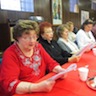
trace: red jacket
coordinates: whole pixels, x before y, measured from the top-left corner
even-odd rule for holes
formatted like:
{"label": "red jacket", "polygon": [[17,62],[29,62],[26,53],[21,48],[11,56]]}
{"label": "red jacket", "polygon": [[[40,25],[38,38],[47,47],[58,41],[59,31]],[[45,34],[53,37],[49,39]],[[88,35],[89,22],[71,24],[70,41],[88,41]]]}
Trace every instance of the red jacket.
{"label": "red jacket", "polygon": [[[5,96],[8,96],[8,94],[12,94],[11,95],[15,93],[16,86],[22,81],[35,82],[44,76],[47,69],[50,71],[52,71],[54,67],[58,65],[58,63],[51,58],[39,43],[37,43],[34,49],[34,52],[32,56],[31,57],[31,58],[25,56],[22,51],[21,51],[16,43],[15,43],[9,47],[4,53],[2,63],[0,75],[0,84],[2,88],[3,86],[3,93],[7,93],[7,95]],[[0,95],[0,96],[4,96],[2,95]]]}

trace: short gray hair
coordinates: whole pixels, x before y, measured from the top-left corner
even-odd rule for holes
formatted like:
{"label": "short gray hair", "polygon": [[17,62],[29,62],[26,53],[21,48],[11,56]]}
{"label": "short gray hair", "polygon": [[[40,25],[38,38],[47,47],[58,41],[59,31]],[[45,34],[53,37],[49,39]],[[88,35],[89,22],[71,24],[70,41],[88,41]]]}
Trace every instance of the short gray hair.
{"label": "short gray hair", "polygon": [[69,29],[69,28],[67,24],[63,24],[59,26],[58,26],[56,30],[56,33],[58,37],[61,37],[62,34],[65,30],[66,29],[70,30]]}
{"label": "short gray hair", "polygon": [[35,30],[36,34],[38,34],[39,30],[39,26],[38,25],[35,21],[29,20],[19,20],[15,23],[17,24],[13,27],[13,37],[17,42],[18,40],[17,41],[18,37],[21,37],[23,33],[28,32],[30,30]]}

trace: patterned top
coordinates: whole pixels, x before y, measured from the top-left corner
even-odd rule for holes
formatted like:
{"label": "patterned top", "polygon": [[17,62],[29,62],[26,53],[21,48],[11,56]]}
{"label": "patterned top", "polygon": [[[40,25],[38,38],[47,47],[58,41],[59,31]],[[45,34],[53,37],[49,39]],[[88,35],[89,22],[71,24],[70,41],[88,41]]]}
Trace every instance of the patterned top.
{"label": "patterned top", "polygon": [[[46,52],[41,45],[42,44],[37,43],[33,50],[35,50],[32,52],[34,52],[32,56],[30,57],[26,57],[20,49],[18,45],[16,44],[18,43],[15,43],[9,47],[4,53],[2,62],[0,78],[0,84],[6,92],[3,92],[3,94],[6,93],[7,91],[7,95],[4,96],[7,96],[9,92],[9,96],[13,94],[15,93],[16,86],[22,81],[33,82],[35,82],[44,76],[47,69],[50,71],[52,71],[54,67],[58,65],[58,63],[49,56]],[[1,95],[3,96],[5,95]]]}
{"label": "patterned top", "polygon": [[19,48],[17,44],[15,43],[14,43],[16,47],[16,50],[15,50],[19,58],[23,65],[32,69],[33,71],[33,73],[31,74],[38,75],[40,74],[40,70],[39,67],[41,64],[41,56],[39,48],[38,50],[38,45],[37,43],[34,49],[34,54],[30,57],[26,57]]}

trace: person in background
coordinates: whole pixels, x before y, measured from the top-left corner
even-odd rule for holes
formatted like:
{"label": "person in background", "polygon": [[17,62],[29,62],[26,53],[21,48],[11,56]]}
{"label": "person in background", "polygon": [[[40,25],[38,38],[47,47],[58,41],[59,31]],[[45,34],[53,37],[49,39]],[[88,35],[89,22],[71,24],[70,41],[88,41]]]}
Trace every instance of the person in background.
{"label": "person in background", "polygon": [[70,21],[66,23],[69,28],[68,37],[69,40],[73,42],[76,40],[76,34],[72,31],[74,30],[74,26],[73,22]]}
{"label": "person in background", "polygon": [[38,31],[39,27],[38,25],[35,21],[27,20],[19,20],[16,24],[13,29],[13,37],[15,40],[14,44],[11,45],[4,53],[1,67],[0,74],[0,86],[2,89],[3,94],[0,96],[11,96],[16,93],[17,94],[21,94],[37,92],[47,92],[51,91],[55,83],[55,81],[53,80],[45,80],[38,83],[35,83],[46,74],[46,70],[52,71],[58,73],[65,70],[54,60],[53,60],[40,44],[37,41],[37,36],[39,29]]}
{"label": "person in background", "polygon": [[58,38],[57,42],[58,44],[61,48],[69,53],[74,54],[78,52],[79,52],[78,46],[73,42],[68,39],[68,37],[69,33],[68,35],[69,32],[67,24],[63,24],[59,26],[58,26],[56,31]]}
{"label": "person in background", "polygon": [[92,30],[91,30],[93,35],[96,41],[96,21],[94,21],[93,25]]}
{"label": "person in background", "polygon": [[61,64],[61,65],[68,62],[78,62],[80,58],[77,56],[72,56],[72,54],[68,53],[68,52],[61,49],[57,42],[58,41],[53,40],[53,35],[54,33],[52,29],[52,25],[48,22],[43,22],[41,23],[40,24],[40,30],[39,37],[39,41],[42,45],[44,48],[52,58]]}
{"label": "person in background", "polygon": [[91,31],[93,26],[93,21],[89,19],[88,19],[81,25],[81,29],[77,32],[76,37],[76,41],[80,49],[87,45],[88,44],[92,42],[95,42],[95,39]]}
{"label": "person in background", "polygon": [[78,28],[75,26],[73,30],[73,31],[76,35],[78,31]]}

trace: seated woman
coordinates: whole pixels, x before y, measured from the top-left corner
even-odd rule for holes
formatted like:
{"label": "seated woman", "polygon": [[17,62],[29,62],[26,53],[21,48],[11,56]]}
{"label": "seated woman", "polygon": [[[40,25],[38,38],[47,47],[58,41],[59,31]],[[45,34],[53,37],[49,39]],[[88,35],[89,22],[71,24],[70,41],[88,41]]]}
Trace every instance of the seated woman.
{"label": "seated woman", "polygon": [[58,36],[58,41],[57,42],[62,49],[72,54],[74,54],[78,52],[79,50],[76,44],[68,39],[68,34],[69,36],[68,32],[69,32],[67,24],[63,24],[59,26],[58,25],[56,32]]}
{"label": "seated woman", "polygon": [[53,33],[54,33],[52,29],[52,25],[50,23],[46,22],[42,22],[40,25],[40,31],[39,36],[40,34],[39,41],[43,46],[45,49],[53,59],[60,63],[61,65],[67,62],[77,62],[78,61],[80,57],[78,56],[72,56],[72,54],[71,54],[66,51],[62,50],[58,44],[57,45],[57,41],[53,40]]}
{"label": "seated woman", "polygon": [[82,24],[81,28],[77,33],[76,37],[76,41],[80,49],[81,48],[82,48],[91,42],[95,42],[95,39],[91,31],[93,26],[93,21],[89,19],[88,19]]}
{"label": "seated woman", "polygon": [[33,92],[50,92],[53,87],[55,83],[55,81],[49,80],[45,80],[38,83],[35,82],[37,81],[45,75],[47,69],[50,71],[56,72],[57,73],[64,70],[56,61],[51,58],[43,48],[37,41],[37,37],[38,29],[39,27],[37,23],[29,20],[21,20],[17,22],[13,29],[13,36],[15,40],[14,44],[9,47],[4,53],[3,57],[2,64],[0,72],[0,87],[2,87],[3,93],[1,96],[12,96],[14,93],[19,94],[23,94]]}
{"label": "seated woman", "polygon": [[72,31],[74,30],[74,26],[73,22],[70,21],[66,23],[69,28],[67,29],[69,29],[68,34],[68,39],[73,42],[76,40],[76,34]]}

